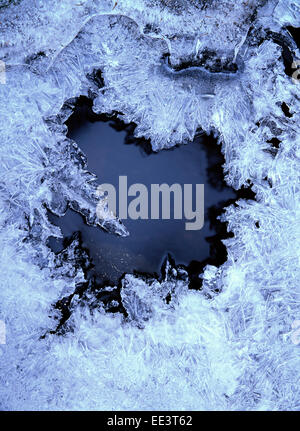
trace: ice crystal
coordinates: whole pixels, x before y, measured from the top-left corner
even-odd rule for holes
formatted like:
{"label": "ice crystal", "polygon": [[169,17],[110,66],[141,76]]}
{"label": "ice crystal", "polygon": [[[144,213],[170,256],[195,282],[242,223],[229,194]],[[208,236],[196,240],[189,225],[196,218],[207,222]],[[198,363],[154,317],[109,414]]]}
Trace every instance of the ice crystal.
{"label": "ice crystal", "polygon": [[[286,27],[299,25],[299,4],[297,0],[210,1],[124,0],[115,1],[24,0],[0,2],[0,98],[0,153],[1,293],[0,316],[6,327],[6,344],[1,344],[0,404],[2,410],[27,409],[168,409],[296,410],[300,408],[299,378],[299,345],[294,322],[299,318],[299,84],[287,74],[288,63],[299,59],[299,52]],[[77,265],[72,246],[65,259],[56,258],[46,245],[47,237],[61,234],[47,219],[46,208],[61,216],[69,206],[84,215],[87,222],[121,235],[128,234],[120,219],[98,219],[95,212],[97,180],[88,170],[88,163],[77,145],[67,138],[65,124],[79,95],[90,96],[96,113],[117,112],[123,122],[136,122],[136,135],[149,138],[155,151],[191,141],[198,129],[217,135],[226,161],[224,168],[227,183],[237,189],[244,185],[251,186],[256,195],[255,201],[241,200],[226,209],[223,219],[235,236],[225,241],[229,259],[219,268],[207,266],[201,276],[203,283],[202,292],[188,290],[184,275],[176,273],[162,280],[151,280],[128,274],[123,279],[121,294],[127,315],[107,313],[101,304],[94,308],[75,299],[68,325],[71,330],[60,336],[54,331],[61,313],[53,305],[76,290],[77,285],[85,281],[85,270]]]}

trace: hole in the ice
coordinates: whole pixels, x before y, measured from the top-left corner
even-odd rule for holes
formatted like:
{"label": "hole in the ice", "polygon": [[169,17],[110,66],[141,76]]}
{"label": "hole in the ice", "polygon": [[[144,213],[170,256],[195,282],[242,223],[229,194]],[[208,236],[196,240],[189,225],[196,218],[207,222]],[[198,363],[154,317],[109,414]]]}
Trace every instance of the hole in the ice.
{"label": "hole in the ice", "polygon": [[[125,126],[122,122],[95,115],[91,109],[91,101],[81,97],[74,112],[67,122],[69,137],[75,140],[87,157],[89,170],[98,175],[98,183],[111,183],[118,189],[119,176],[126,175],[128,179],[128,186],[134,183],[142,183],[150,190],[152,183],[183,184],[204,184],[205,223],[202,229],[193,231],[185,230],[186,220],[150,220],[123,220],[130,233],[129,237],[123,238],[106,232],[101,229],[86,225],[80,215],[69,209],[64,217],[49,216],[52,222],[61,227],[65,239],[75,231],[81,231],[82,244],[89,252],[95,266],[94,270],[100,280],[107,280],[116,284],[123,273],[136,271],[144,273],[159,274],[163,258],[169,253],[174,257],[176,264],[186,265],[190,276],[195,279],[191,287],[199,287],[199,273],[207,263],[220,265],[226,261],[227,257],[226,249],[221,240],[230,236],[225,224],[216,219],[222,213],[224,206],[234,202],[240,197],[253,198],[254,194],[243,188],[237,193],[224,183],[222,165],[224,161],[220,148],[212,137],[198,136],[192,143],[157,153],[152,152],[149,142],[133,138],[134,125]],[[56,253],[63,249],[63,243],[51,238],[49,244]]]}
{"label": "hole in the ice", "polygon": [[162,59],[163,63],[171,72],[176,73],[187,71],[198,68],[206,70],[209,73],[218,75],[219,74],[234,74],[243,68],[241,60],[239,58],[239,63],[228,60],[222,62],[215,52],[211,51],[204,51],[201,57],[192,57],[185,61],[183,61],[179,64],[171,64],[171,58],[169,53],[165,54]]}
{"label": "hole in the ice", "polygon": [[279,149],[281,141],[278,138],[274,137],[269,140],[267,140],[267,143],[270,143],[274,149]]}
{"label": "hole in the ice", "polygon": [[264,150],[263,151],[267,153],[271,154],[271,156],[275,157],[277,155],[278,151],[278,150],[280,146],[281,141],[277,138],[272,138],[267,141],[268,144],[271,144],[271,147]]}
{"label": "hole in the ice", "polygon": [[284,101],[281,105],[281,108],[286,117],[290,118],[293,117],[293,114],[291,114],[289,107]]}
{"label": "hole in the ice", "polygon": [[46,57],[46,53],[44,51],[40,51],[35,54],[33,54],[29,56],[25,59],[25,63],[28,64],[30,64],[35,61],[40,59],[41,58]]}
{"label": "hole in the ice", "polygon": [[265,152],[268,153],[273,157],[274,157],[277,155],[279,147],[281,142],[278,138],[274,137],[266,141],[268,143],[271,145],[270,148],[262,150]]}

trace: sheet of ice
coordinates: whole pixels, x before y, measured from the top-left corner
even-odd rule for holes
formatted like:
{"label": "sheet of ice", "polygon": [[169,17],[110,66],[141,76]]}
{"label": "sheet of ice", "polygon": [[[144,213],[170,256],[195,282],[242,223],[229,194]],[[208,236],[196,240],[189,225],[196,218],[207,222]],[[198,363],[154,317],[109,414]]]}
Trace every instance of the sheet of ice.
{"label": "sheet of ice", "polygon": [[[0,58],[2,62],[0,89],[1,240],[0,319],[6,323],[6,345],[0,345],[0,409],[270,409],[295,410],[300,408],[299,379],[299,339],[295,322],[299,321],[299,84],[286,75],[280,46],[273,36],[275,32],[283,35],[293,58],[299,58],[299,53],[285,30],[286,25],[299,26],[299,4],[297,0],[236,2],[230,0],[197,2],[193,1],[142,0],[94,1],[23,0],[14,2],[0,1]],[[137,122],[136,135],[149,138],[155,150],[190,141],[199,127],[218,136],[226,159],[225,169],[227,183],[237,188],[251,182],[257,201],[243,201],[226,209],[223,218],[235,236],[226,241],[228,260],[221,268],[205,267],[202,292],[187,291],[185,282],[175,275],[159,283],[127,275],[123,282],[122,297],[129,316],[126,320],[119,314],[107,314],[101,304],[91,312],[89,304],[76,303],[68,325],[73,328],[63,336],[51,335],[59,316],[52,304],[72,292],[84,279],[83,269],[72,260],[58,263],[45,244],[49,234],[61,234],[47,221],[45,205],[58,215],[63,214],[68,205],[86,216],[87,221],[122,235],[128,234],[120,220],[95,219],[96,179],[88,172],[85,157],[73,142],[68,140],[63,122],[70,115],[75,99],[80,94],[93,98],[95,112],[117,111],[125,122]],[[100,89],[93,73],[101,69],[104,85]],[[163,293],[172,290],[172,300],[167,304]],[[286,116],[282,108],[284,101],[291,115]]]}

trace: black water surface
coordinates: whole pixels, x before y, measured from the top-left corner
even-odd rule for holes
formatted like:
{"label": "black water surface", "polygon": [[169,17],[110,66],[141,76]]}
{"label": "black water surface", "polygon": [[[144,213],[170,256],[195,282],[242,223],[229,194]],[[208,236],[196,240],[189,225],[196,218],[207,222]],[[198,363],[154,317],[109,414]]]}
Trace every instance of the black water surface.
{"label": "black water surface", "polygon": [[[123,238],[106,232],[99,228],[87,226],[80,215],[70,210],[61,218],[50,215],[52,222],[61,227],[64,237],[68,237],[75,231],[81,231],[83,247],[88,249],[98,275],[103,279],[116,283],[124,272],[137,272],[159,273],[162,262],[168,252],[173,256],[177,264],[189,265],[191,261],[203,262],[209,259],[211,251],[211,241],[206,239],[217,234],[214,221],[209,220],[209,214],[216,214],[211,208],[220,208],[226,201],[236,199],[237,195],[233,190],[225,185],[221,166],[224,160],[219,148],[213,137],[199,136],[191,143],[157,153],[152,152],[149,142],[135,139],[132,134],[134,126],[125,126],[119,121],[97,116],[92,113],[90,103],[86,100],[81,100],[67,123],[69,137],[75,140],[88,159],[88,169],[98,176],[98,183],[111,183],[118,189],[119,176],[124,175],[128,176],[128,187],[134,183],[142,183],[150,190],[152,183],[183,184],[204,184],[205,224],[201,230],[193,231],[185,230],[186,220],[134,220],[128,219],[123,221],[130,233],[129,237]],[[52,238],[49,244],[56,253],[63,248],[63,243]]]}

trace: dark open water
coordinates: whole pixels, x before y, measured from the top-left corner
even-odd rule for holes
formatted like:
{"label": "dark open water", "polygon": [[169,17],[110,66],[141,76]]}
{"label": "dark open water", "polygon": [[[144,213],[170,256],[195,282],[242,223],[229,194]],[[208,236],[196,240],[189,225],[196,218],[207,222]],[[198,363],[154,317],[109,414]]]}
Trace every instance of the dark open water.
{"label": "dark open water", "polygon": [[[76,231],[81,232],[84,247],[88,249],[95,265],[97,273],[103,278],[115,283],[124,272],[138,271],[143,272],[159,273],[161,264],[168,251],[175,259],[176,263],[188,265],[191,260],[203,261],[209,257],[210,250],[207,238],[216,234],[208,216],[208,209],[230,199],[236,199],[236,193],[222,182],[221,166],[223,159],[219,148],[212,137],[200,136],[192,143],[157,153],[151,152],[149,143],[134,139],[132,135],[132,126],[122,130],[122,123],[111,120],[100,121],[91,111],[87,103],[80,103],[67,123],[69,130],[68,136],[75,140],[88,159],[88,169],[97,175],[99,183],[112,183],[117,189],[119,176],[124,175],[128,176],[128,187],[134,183],[143,183],[150,189],[151,183],[184,184],[204,184],[205,222],[204,227],[197,231],[185,231],[185,220],[123,220],[130,233],[129,237],[123,238],[107,233],[101,229],[87,226],[80,215],[70,210],[61,218],[50,215],[51,221],[60,226],[66,238]],[[49,244],[54,251],[62,250],[62,242],[51,238]]]}

